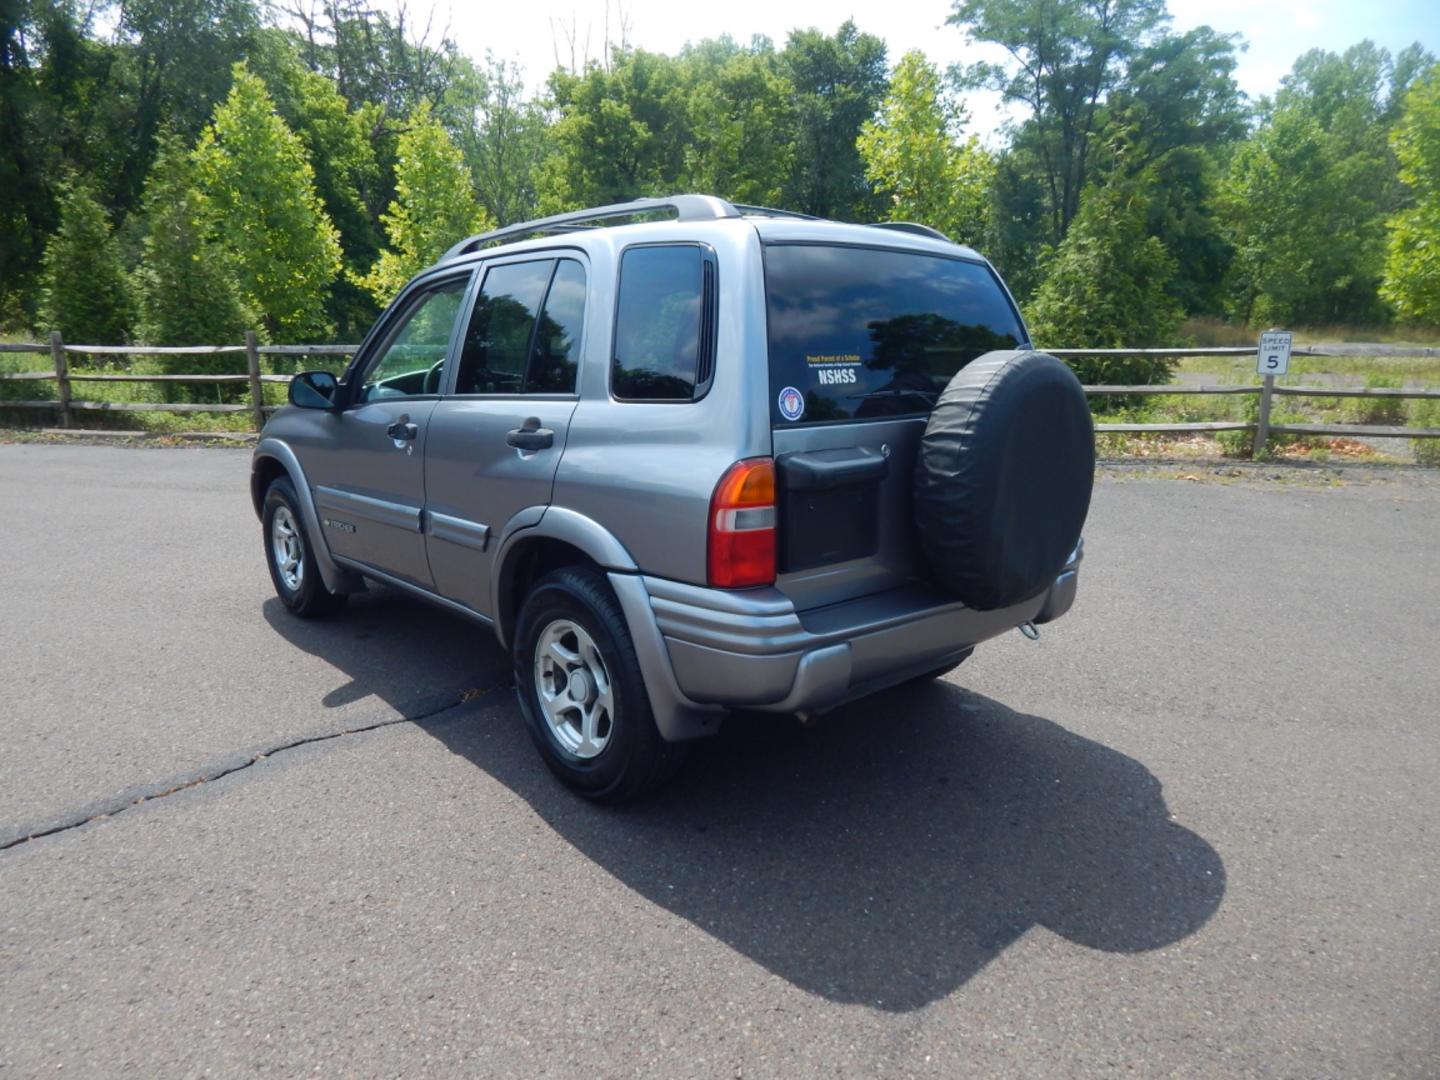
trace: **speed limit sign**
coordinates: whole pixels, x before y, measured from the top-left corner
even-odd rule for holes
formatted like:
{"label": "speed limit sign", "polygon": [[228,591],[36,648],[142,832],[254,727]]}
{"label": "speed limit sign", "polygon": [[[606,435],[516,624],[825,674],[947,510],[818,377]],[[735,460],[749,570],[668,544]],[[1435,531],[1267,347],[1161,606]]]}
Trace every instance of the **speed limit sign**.
{"label": "speed limit sign", "polygon": [[1261,333],[1257,356],[1257,373],[1263,376],[1283,375],[1287,373],[1292,344],[1292,333],[1288,331],[1271,331]]}

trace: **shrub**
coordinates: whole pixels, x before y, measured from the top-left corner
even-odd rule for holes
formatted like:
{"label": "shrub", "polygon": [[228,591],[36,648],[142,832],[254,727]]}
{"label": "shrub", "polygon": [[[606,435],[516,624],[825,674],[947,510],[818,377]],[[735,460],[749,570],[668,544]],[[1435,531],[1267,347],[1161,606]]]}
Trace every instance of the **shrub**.
{"label": "shrub", "polygon": [[[1254,441],[1254,432],[1249,430],[1218,432],[1216,438],[1224,456],[1242,459],[1249,459],[1253,457]],[[1245,422],[1254,423],[1258,422],[1259,408],[1259,395],[1245,395],[1241,404],[1239,419]],[[1275,445],[1275,436],[1272,436],[1266,450]],[[1275,422],[1272,411],[1272,422]]]}
{"label": "shrub", "polygon": [[324,303],[342,264],[337,234],[315,190],[313,170],[302,141],[287,127],[262,81],[241,63],[235,65],[233,86],[226,100],[218,105],[193,154],[197,184],[213,209],[217,236],[247,304],[261,314],[267,329],[274,339],[297,341],[328,334]]}
{"label": "shrub", "polygon": [[59,330],[64,337],[75,343],[119,344],[127,340],[131,321],[131,297],[118,246],[105,212],[84,184],[72,181],[62,192],[60,227],[47,244],[43,259],[43,290],[40,315],[40,329]]}
{"label": "shrub", "polygon": [[[1440,401],[1431,399],[1410,402],[1409,421],[1413,426],[1440,428]],[[1414,439],[1416,461],[1421,464],[1432,467],[1440,467],[1440,438]]]}
{"label": "shrub", "polygon": [[[1027,314],[1033,338],[1044,348],[1136,348],[1172,344],[1184,314],[1164,288],[1174,274],[1175,262],[1159,240],[1146,235],[1146,201],[1141,191],[1120,185],[1087,188],[1079,211],[1061,245],[1043,258],[1044,279]],[[1070,361],[1082,382],[1131,385],[1169,382],[1175,362],[1168,358],[1096,358]]]}
{"label": "shrub", "polygon": [[[1365,424],[1404,424],[1405,402],[1401,398],[1351,398],[1345,410],[1346,418],[1351,422]],[[1392,376],[1374,374],[1366,376],[1366,389],[1399,389],[1403,381]]]}
{"label": "shrub", "polygon": [[[146,228],[141,265],[135,277],[141,315],[138,334],[149,345],[235,344],[243,339],[244,331],[257,326],[257,314],[245,304],[232,269],[218,246],[210,238],[213,222],[208,202],[193,184],[193,167],[178,141],[164,139],[145,191]],[[193,370],[194,357],[176,357],[176,370]]]}

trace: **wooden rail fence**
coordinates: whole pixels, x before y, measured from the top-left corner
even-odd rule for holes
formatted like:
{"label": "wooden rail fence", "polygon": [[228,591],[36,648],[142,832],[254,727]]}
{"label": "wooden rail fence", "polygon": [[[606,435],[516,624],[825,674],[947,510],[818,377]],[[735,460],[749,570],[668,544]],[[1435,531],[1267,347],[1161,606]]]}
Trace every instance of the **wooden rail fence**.
{"label": "wooden rail fence", "polygon": [[[59,410],[63,427],[72,427],[75,410],[110,411],[157,411],[177,413],[207,413],[250,412],[256,431],[263,427],[265,415],[278,407],[264,405],[263,383],[289,383],[292,375],[261,373],[259,356],[350,356],[357,347],[352,345],[259,345],[254,331],[246,333],[244,345],[158,347],[154,346],[119,346],[75,345],[64,343],[59,332],[52,332],[48,346],[36,343],[0,343],[0,353],[50,353],[53,371],[0,372],[0,380],[55,381],[58,397],[50,400],[0,400],[0,408],[46,408]],[[111,382],[203,384],[249,383],[249,404],[74,401],[71,385],[76,382]],[[245,354],[248,369],[246,374],[152,374],[71,372],[68,365],[68,354],[81,354],[93,356],[232,355]]]}
{"label": "wooden rail fence", "polygon": [[[1266,376],[1259,385],[1203,385],[1085,386],[1086,393],[1091,396],[1165,394],[1228,394],[1259,395],[1258,421],[1226,421],[1179,423],[1096,423],[1096,433],[1164,433],[1248,431],[1254,432],[1253,451],[1258,457],[1272,434],[1366,437],[1440,438],[1440,429],[1402,425],[1336,424],[1272,424],[1269,419],[1274,395],[1289,396],[1390,399],[1440,399],[1440,390],[1311,386],[1276,386],[1273,376]],[[1244,347],[1120,349],[1045,349],[1056,357],[1109,357],[1118,358],[1220,356],[1255,356],[1258,348]],[[1294,347],[1292,356],[1334,356],[1394,355],[1392,348],[1369,349],[1354,345],[1342,353],[1311,347]],[[1432,355],[1440,351],[1423,347],[1405,351],[1405,355]]]}
{"label": "wooden rail fence", "polygon": [[[278,407],[264,404],[263,384],[290,382],[292,375],[261,373],[260,356],[350,356],[356,345],[260,345],[251,331],[242,345],[164,347],[79,345],[65,343],[56,331],[47,343],[0,343],[0,353],[50,354],[53,371],[0,372],[0,380],[54,381],[58,397],[48,400],[0,400],[0,408],[42,408],[59,410],[62,426],[73,427],[75,411],[160,411],[176,413],[250,412],[255,430],[262,428],[267,414]],[[1089,396],[1174,395],[1259,395],[1258,421],[1219,421],[1184,423],[1096,423],[1096,433],[1165,433],[1253,431],[1255,453],[1261,453],[1272,434],[1367,437],[1440,438],[1440,428],[1363,424],[1274,424],[1269,421],[1273,396],[1393,399],[1440,399],[1440,389],[1415,390],[1311,385],[1279,386],[1268,376],[1258,385],[1094,385],[1083,387]],[[244,404],[121,402],[74,400],[74,382],[114,382],[203,384],[248,383],[249,402]],[[147,374],[74,372],[69,369],[68,356],[244,355],[247,361],[246,374]],[[1256,347],[1116,349],[1045,349],[1056,357],[1111,357],[1116,358],[1226,356],[1255,356]],[[1394,347],[1354,346],[1334,350],[1299,346],[1292,351],[1292,356],[1395,355]],[[1440,348],[1405,348],[1404,355],[1440,355]]]}

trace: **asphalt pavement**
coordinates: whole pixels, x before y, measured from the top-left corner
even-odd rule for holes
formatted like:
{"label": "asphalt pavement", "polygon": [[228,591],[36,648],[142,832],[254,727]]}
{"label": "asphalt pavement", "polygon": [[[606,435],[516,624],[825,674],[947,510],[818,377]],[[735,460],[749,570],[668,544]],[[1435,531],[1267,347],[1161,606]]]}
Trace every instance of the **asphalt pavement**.
{"label": "asphalt pavement", "polygon": [[1032,643],[1013,633],[986,646],[945,681],[849,706],[810,729],[777,718],[740,718],[695,752],[675,784],[653,802],[617,810],[590,806],[555,785],[522,732],[500,650],[475,626],[386,590],[361,596],[333,620],[297,622],[273,598],[249,501],[244,451],[2,445],[0,469],[0,1076],[382,1075],[571,1077],[1032,1076],[1436,1077],[1440,1057],[1440,476],[1381,472],[1336,483],[1289,470],[1197,482],[1105,474],[1097,487],[1077,608]]}

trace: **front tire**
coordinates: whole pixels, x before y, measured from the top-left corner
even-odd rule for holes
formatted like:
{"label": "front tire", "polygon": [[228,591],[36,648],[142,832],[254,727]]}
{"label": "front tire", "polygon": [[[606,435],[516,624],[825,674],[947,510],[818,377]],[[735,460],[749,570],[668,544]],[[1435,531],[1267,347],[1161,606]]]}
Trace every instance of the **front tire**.
{"label": "front tire", "polygon": [[520,613],[513,640],[512,659],[517,694],[529,733],[547,766],[562,782],[588,798],[616,804],[650,795],[668,780],[684,759],[685,746],[666,742],[658,733],[629,630],[617,600],[604,576],[592,568],[571,566],[551,572],[533,587]]}
{"label": "front tire", "polygon": [[297,496],[289,478],[281,477],[273,481],[267,490],[263,504],[263,534],[267,565],[278,597],[290,612],[302,618],[311,618],[331,613],[344,605],[348,597],[331,593],[322,580],[315,560],[313,542],[305,530]]}

